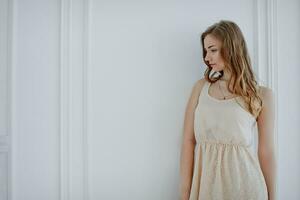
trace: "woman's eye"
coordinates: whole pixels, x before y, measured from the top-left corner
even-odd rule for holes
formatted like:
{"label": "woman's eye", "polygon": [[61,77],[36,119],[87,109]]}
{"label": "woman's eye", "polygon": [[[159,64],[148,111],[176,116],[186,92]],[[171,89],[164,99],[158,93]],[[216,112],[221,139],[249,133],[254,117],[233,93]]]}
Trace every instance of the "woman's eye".
{"label": "woman's eye", "polygon": [[216,49],[212,49],[214,50],[210,50],[213,52],[218,51]]}

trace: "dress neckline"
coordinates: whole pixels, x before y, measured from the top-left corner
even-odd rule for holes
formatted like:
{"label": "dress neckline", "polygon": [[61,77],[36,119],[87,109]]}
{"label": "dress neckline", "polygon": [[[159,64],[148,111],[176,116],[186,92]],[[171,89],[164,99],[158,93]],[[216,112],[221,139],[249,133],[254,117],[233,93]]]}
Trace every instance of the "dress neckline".
{"label": "dress neckline", "polygon": [[[237,101],[234,103],[238,104],[240,104],[236,102],[238,101],[237,99],[241,97],[239,96],[238,96],[228,99],[223,100],[217,99],[211,96],[210,96],[209,92],[209,88],[211,84],[212,83],[208,82],[206,84],[206,96],[208,96],[208,98],[215,102],[220,103],[228,103],[233,101]],[[242,109],[241,105],[238,105],[239,109],[240,109],[247,115],[252,119],[255,121],[256,121],[256,119],[253,115],[243,108]]]}
{"label": "dress neckline", "polygon": [[209,90],[211,83],[210,82],[206,82],[208,83],[206,89],[206,93],[208,97],[214,101],[219,102],[229,102],[234,100],[240,96],[233,97],[229,99],[222,99],[224,100],[218,99],[214,97],[209,94]]}

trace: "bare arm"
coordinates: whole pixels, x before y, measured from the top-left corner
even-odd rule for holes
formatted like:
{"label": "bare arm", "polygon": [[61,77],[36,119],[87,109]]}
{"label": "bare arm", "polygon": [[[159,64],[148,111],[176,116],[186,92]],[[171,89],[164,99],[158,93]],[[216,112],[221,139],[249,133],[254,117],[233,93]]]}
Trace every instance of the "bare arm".
{"label": "bare arm", "polygon": [[274,128],[274,119],[275,115],[274,108],[274,95],[272,90],[264,87],[261,94],[263,101],[263,107],[257,119],[258,130],[259,134],[258,145],[258,154],[259,160],[264,177],[265,178],[268,191],[268,200],[275,200],[276,178],[276,173],[277,167],[275,155]]}
{"label": "bare arm", "polygon": [[180,188],[181,200],[188,200],[189,198],[192,180],[193,173],[194,157],[194,150],[196,142],[194,135],[194,111],[198,101],[199,93],[200,95],[200,90],[203,84],[204,79],[201,79],[195,84],[193,88],[192,93],[187,104],[185,113],[184,126],[182,142],[180,160]]}

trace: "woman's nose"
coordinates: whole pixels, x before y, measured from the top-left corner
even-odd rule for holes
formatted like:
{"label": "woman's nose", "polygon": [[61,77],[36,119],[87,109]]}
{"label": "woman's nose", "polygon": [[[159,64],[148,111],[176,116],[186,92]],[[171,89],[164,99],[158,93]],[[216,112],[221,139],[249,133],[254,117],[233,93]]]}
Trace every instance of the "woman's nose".
{"label": "woman's nose", "polygon": [[210,59],[209,58],[208,54],[206,53],[205,57],[205,61],[208,62],[209,62]]}

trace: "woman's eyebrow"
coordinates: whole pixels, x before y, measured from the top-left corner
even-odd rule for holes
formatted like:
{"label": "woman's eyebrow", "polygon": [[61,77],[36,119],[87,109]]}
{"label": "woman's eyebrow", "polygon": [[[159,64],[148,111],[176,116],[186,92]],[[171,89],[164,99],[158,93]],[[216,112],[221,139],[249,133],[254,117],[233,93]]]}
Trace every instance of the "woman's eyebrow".
{"label": "woman's eyebrow", "polygon": [[[208,47],[208,49],[214,46],[216,45],[212,45]],[[205,48],[204,47],[204,49],[205,49]]]}

